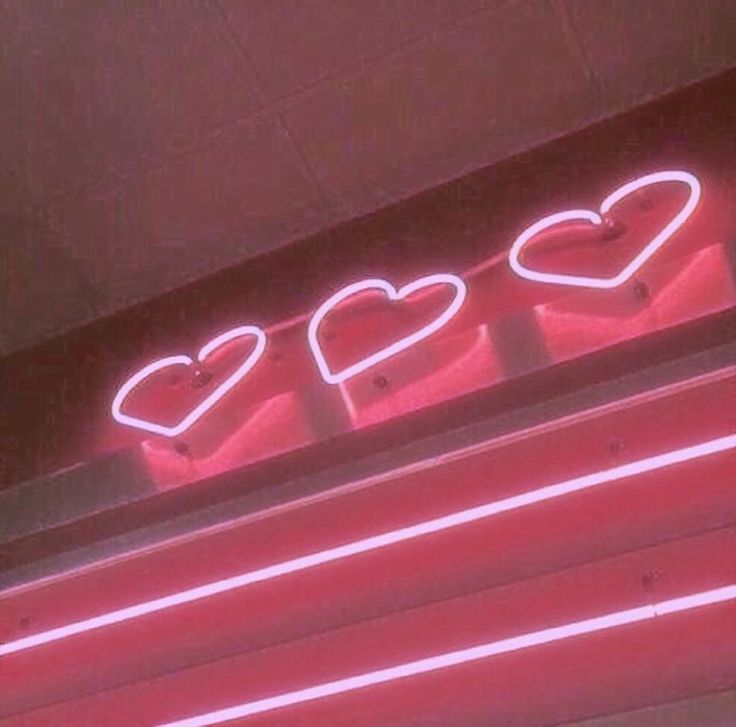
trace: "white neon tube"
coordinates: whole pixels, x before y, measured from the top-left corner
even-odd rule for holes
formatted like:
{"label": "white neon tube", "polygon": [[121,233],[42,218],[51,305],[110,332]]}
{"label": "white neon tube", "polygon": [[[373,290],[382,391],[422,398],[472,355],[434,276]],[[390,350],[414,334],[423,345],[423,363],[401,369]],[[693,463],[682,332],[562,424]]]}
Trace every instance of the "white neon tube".
{"label": "white neon tube", "polygon": [[253,584],[348,558],[353,556],[482,520],[507,512],[638,475],[736,448],[736,433],[660,454],[615,467],[553,484],[528,492],[448,514],[443,516],[292,559],[109,612],[5,643],[0,645],[0,656],[12,654],[66,638],[130,620],[177,606],[198,601]]}
{"label": "white neon tube", "polygon": [[[685,171],[672,170],[658,172],[646,175],[629,182],[616,190],[603,201],[600,207],[600,214],[594,211],[577,209],[560,212],[544,217],[525,229],[512,245],[509,255],[509,264],[517,275],[532,281],[599,289],[609,289],[617,287],[631,278],[685,223],[695,210],[701,195],[701,184],[695,176]],[[665,227],[647,243],[639,253],[615,276],[607,278],[566,274],[546,273],[528,268],[520,260],[521,251],[531,239],[541,232],[562,223],[572,221],[585,221],[595,225],[603,225],[602,215],[607,214],[615,204],[636,191],[655,184],[672,181],[681,182],[689,187],[690,193],[687,202]]]}
{"label": "white neon tube", "polygon": [[[398,289],[383,279],[368,279],[351,284],[343,288],[322,303],[311,318],[308,327],[308,344],[323,379],[329,384],[338,384],[405,350],[434,333],[448,323],[462,307],[467,294],[466,284],[459,277],[449,274],[436,274],[420,278]],[[392,301],[401,300],[419,291],[437,285],[449,285],[456,290],[452,301],[440,315],[428,324],[411,334],[336,373],[332,372],[324,356],[318,337],[319,326],[328,313],[343,301],[357,293],[369,290],[381,290]]]}
{"label": "white neon tube", "polygon": [[262,356],[266,346],[266,335],[263,330],[255,326],[248,325],[235,328],[218,335],[202,347],[197,356],[197,361],[201,363],[214,351],[223,345],[235,339],[250,336],[256,339],[254,348],[241,365],[175,426],[167,426],[123,413],[121,409],[126,398],[137,386],[156,372],[172,366],[191,366],[195,361],[187,355],[178,355],[162,358],[144,367],[132,376],[121,386],[113,400],[111,411],[113,418],[122,424],[169,437],[176,437],[191,427],[248,374]]}
{"label": "white neon tube", "polygon": [[258,714],[412,676],[433,672],[450,667],[520,650],[643,621],[704,606],[736,600],[736,584],[650,605],[620,611],[487,643],[353,676],[195,716],[159,725],[155,727],[207,727]]}

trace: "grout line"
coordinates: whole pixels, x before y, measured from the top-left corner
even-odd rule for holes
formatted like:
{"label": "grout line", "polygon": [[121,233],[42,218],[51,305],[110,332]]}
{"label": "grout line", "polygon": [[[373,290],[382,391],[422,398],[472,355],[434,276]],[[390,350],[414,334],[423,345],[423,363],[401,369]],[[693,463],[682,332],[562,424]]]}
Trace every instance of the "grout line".
{"label": "grout line", "polygon": [[[151,171],[162,168],[169,160],[187,156],[206,149],[211,145],[214,138],[258,117],[267,115],[279,121],[280,117],[279,109],[287,105],[295,98],[307,93],[317,86],[342,78],[354,77],[367,68],[389,57],[400,55],[407,50],[442,34],[481,15],[494,14],[509,7],[522,4],[531,0],[506,0],[501,7],[489,7],[485,5],[477,10],[445,23],[422,35],[414,37],[378,55],[371,56],[282,95],[268,100],[263,89],[262,83],[249,56],[232,27],[220,0],[214,0],[214,4],[222,15],[229,36],[246,63],[251,76],[243,74],[244,81],[255,85],[257,106],[253,112],[240,115],[202,132],[201,138],[195,143],[177,148],[165,145],[161,154],[152,156],[141,156],[127,169],[108,169],[104,175],[98,175],[69,189],[61,189],[51,193],[46,201],[49,206],[64,206],[75,196],[97,192],[108,193],[111,189],[125,185],[145,171]],[[293,137],[282,121],[282,127],[293,144]]]}
{"label": "grout line", "polygon": [[564,0],[551,0],[552,8],[556,15],[563,34],[568,44],[578,56],[585,72],[594,88],[597,95],[602,99],[603,93],[603,81],[593,62],[573,12]]}
{"label": "grout line", "polygon": [[296,141],[295,137],[285,120],[283,114],[277,110],[276,105],[267,101],[263,86],[255,64],[243,41],[232,25],[227,12],[223,6],[221,0],[215,0],[215,5],[221,14],[223,23],[226,29],[227,33],[249,74],[254,80],[261,100],[264,104],[264,109],[268,111],[279,127],[290,148],[291,152],[302,168],[302,170],[310,182],[325,212],[329,217],[330,211],[330,204],[327,196],[320,183],[317,175],[300,145]]}

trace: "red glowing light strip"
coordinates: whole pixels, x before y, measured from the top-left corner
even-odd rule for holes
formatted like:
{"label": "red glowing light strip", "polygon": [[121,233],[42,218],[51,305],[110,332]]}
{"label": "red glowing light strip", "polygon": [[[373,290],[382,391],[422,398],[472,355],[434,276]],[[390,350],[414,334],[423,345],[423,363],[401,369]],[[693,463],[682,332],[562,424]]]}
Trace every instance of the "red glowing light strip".
{"label": "red glowing light strip", "polygon": [[615,467],[546,486],[535,490],[459,511],[443,516],[244,573],[55,628],[0,645],[0,656],[11,654],[76,635],[130,620],[180,605],[194,602],[256,583],[339,560],[488,518],[493,516],[609,483],[736,448],[736,433],[652,456]]}
{"label": "red glowing light strip", "polygon": [[155,727],[206,727],[245,717],[272,711],[277,709],[400,679],[427,673],[470,662],[591,633],[719,603],[736,600],[736,583],[721,588],[693,594],[645,606],[620,611],[487,643],[333,681],[172,722],[161,724]]}

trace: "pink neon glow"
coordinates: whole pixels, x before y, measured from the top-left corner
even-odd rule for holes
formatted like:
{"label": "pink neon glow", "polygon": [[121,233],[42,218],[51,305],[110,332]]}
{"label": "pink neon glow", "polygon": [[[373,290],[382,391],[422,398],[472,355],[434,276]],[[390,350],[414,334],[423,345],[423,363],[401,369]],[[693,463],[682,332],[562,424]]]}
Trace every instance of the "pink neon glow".
{"label": "pink neon glow", "polygon": [[679,449],[652,456],[615,467],[556,483],[528,492],[445,515],[440,517],[292,559],[140,603],[42,632],[0,645],[0,656],[11,654],[181,605],[198,601],[253,584],[351,557],[357,555],[485,519],[503,513],[642,474],[736,448],[736,433]]}
{"label": "pink neon glow", "polygon": [[121,386],[113,401],[111,410],[113,418],[122,424],[169,437],[178,436],[192,426],[246,376],[263,354],[266,344],[266,336],[262,329],[251,325],[235,328],[215,337],[201,348],[197,356],[197,361],[202,362],[214,351],[230,341],[243,337],[252,336],[256,339],[255,347],[240,366],[207,397],[183,418],[177,425],[169,427],[125,414],[121,410],[123,403],[132,390],[155,372],[171,366],[191,366],[195,361],[187,355],[177,355],[164,358],[147,365],[132,376]]}
{"label": "pink neon glow", "polygon": [[[643,176],[618,188],[602,202],[599,214],[590,210],[577,209],[560,212],[544,217],[527,228],[513,243],[509,256],[510,267],[520,276],[533,281],[601,289],[615,288],[630,279],[683,225],[695,210],[701,195],[701,184],[695,176],[685,171],[663,171]],[[520,261],[519,257],[525,245],[539,233],[558,224],[571,221],[586,221],[595,225],[601,225],[603,221],[602,217],[617,203],[627,196],[647,186],[670,181],[682,182],[690,188],[690,194],[686,203],[667,225],[615,276],[606,278],[540,272],[526,267]]]}
{"label": "pink neon glow", "polygon": [[404,678],[437,671],[442,669],[499,655],[639,622],[674,613],[714,604],[736,600],[736,584],[650,605],[619,611],[588,619],[569,623],[434,656],[326,683],[159,725],[156,727],[205,727],[294,705]]}
{"label": "pink neon glow", "polygon": [[[436,274],[420,278],[398,289],[388,282],[380,279],[368,279],[351,284],[340,290],[321,304],[311,319],[308,326],[308,343],[323,379],[329,384],[338,384],[395,355],[429,336],[447,324],[462,307],[467,293],[466,285],[459,277],[449,274]],[[439,284],[453,286],[456,292],[453,300],[441,315],[409,336],[403,338],[337,373],[331,371],[322,351],[318,338],[318,330],[322,321],[331,310],[344,300],[359,292],[376,289],[384,292],[390,300],[401,300],[420,290]]]}

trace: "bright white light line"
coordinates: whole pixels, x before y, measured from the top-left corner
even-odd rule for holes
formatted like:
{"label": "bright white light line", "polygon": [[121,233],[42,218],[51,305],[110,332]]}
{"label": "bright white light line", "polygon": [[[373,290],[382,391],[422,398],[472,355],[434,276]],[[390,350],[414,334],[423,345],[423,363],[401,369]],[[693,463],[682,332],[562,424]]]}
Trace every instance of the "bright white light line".
{"label": "bright white light line", "polygon": [[169,437],[176,437],[188,429],[202,417],[248,374],[261,357],[265,349],[267,340],[265,332],[257,326],[247,325],[232,329],[215,337],[202,347],[197,356],[197,360],[201,363],[213,352],[225,344],[242,337],[253,336],[256,340],[254,348],[241,365],[176,425],[171,427],[122,413],[121,408],[129,394],[141,383],[158,371],[175,366],[191,366],[195,361],[187,355],[178,355],[162,358],[142,368],[125,382],[118,391],[112,403],[111,412],[114,419],[122,424]]}
{"label": "bright white light line", "polygon": [[[512,269],[521,277],[534,281],[598,289],[609,289],[617,287],[631,278],[685,223],[695,210],[701,195],[701,186],[699,180],[689,172],[678,170],[669,170],[649,174],[634,180],[617,189],[601,203],[600,214],[591,210],[578,209],[559,212],[545,217],[528,227],[514,242],[509,253],[509,262]],[[602,215],[606,215],[614,205],[626,197],[639,190],[655,184],[674,181],[686,184],[690,190],[688,200],[682,208],[662,230],[646,244],[642,250],[616,276],[605,278],[540,272],[526,267],[520,260],[521,251],[529,241],[541,232],[563,222],[584,220],[594,225],[603,225]]]}
{"label": "bright white light line", "polygon": [[[461,278],[450,274],[435,274],[420,278],[404,286],[397,290],[391,283],[381,279],[367,279],[346,286],[322,303],[311,318],[308,327],[308,344],[323,379],[330,384],[338,384],[403,351],[431,335],[447,324],[461,309],[467,294],[467,287]],[[370,290],[381,290],[392,301],[401,300],[419,291],[437,285],[449,285],[455,289],[455,295],[447,307],[438,317],[418,330],[337,373],[331,371],[318,340],[318,332],[320,324],[330,311],[346,299],[358,293]]]}
{"label": "bright white light line", "polygon": [[696,608],[736,599],[736,584],[646,606],[629,609],[495,641],[325,683],[311,687],[164,724],[156,727],[206,727],[257,714],[407,677],[418,675],[502,654],[558,641]]}
{"label": "bright white light line", "polygon": [[11,654],[76,635],[134,619],[180,605],[190,603],[260,582],[346,558],[488,518],[496,515],[631,477],[736,448],[736,434],[732,434],[550,485],[528,492],[448,514],[443,516],[320,551],[113,611],[42,632],[0,645],[0,656]]}

